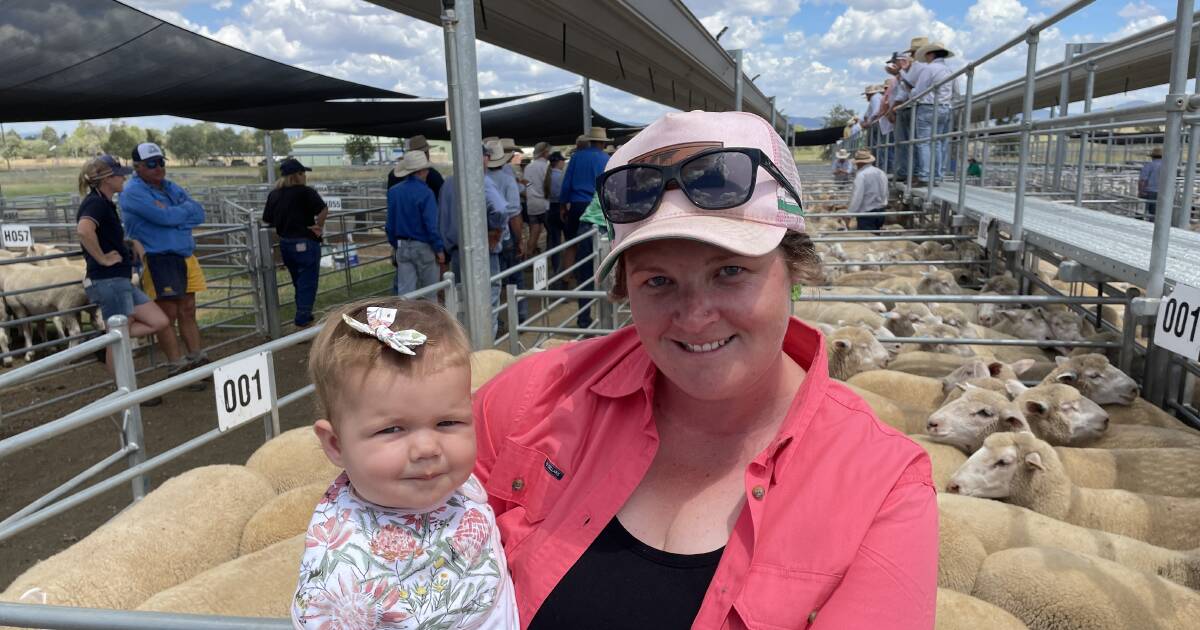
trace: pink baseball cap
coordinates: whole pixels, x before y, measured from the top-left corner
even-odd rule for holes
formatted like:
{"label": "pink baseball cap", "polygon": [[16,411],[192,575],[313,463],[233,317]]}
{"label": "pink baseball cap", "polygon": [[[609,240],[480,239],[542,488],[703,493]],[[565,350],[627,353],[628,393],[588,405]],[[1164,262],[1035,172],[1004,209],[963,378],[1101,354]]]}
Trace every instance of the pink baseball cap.
{"label": "pink baseball cap", "polygon": [[[788,229],[805,232],[803,209],[760,165],[753,194],[747,204],[724,210],[707,210],[696,207],[678,188],[666,190],[658,209],[647,218],[636,223],[614,224],[613,248],[597,269],[597,279],[603,279],[611,270],[623,252],[636,245],[656,240],[685,239],[708,243],[745,256],[763,256],[779,245]],[[799,194],[801,185],[790,150],[768,122],[753,113],[693,111],[667,114],[648,126],[617,150],[607,163],[606,171],[631,163],[674,164],[700,151],[721,147],[759,149],[770,159]]]}

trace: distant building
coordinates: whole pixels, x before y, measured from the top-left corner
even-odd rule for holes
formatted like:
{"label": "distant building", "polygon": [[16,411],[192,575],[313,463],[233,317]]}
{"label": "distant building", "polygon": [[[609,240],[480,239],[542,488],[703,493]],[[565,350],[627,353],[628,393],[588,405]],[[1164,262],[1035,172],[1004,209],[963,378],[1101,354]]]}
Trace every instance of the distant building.
{"label": "distant building", "polygon": [[[344,150],[345,141],[350,137],[346,134],[334,133],[315,133],[298,140],[293,140],[291,155],[307,166],[315,167],[330,166],[351,166],[351,160]],[[378,137],[374,154],[368,159],[373,162],[391,162],[403,155],[403,145],[392,138]]]}

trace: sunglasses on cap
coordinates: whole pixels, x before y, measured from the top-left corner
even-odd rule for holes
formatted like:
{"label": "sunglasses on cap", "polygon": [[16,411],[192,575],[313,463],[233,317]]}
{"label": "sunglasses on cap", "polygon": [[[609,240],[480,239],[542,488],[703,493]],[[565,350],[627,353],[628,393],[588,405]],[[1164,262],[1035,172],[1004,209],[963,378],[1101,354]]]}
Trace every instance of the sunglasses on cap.
{"label": "sunglasses on cap", "polygon": [[152,157],[142,161],[143,166],[149,169],[156,169],[165,166],[165,160],[160,157]]}
{"label": "sunglasses on cap", "polygon": [[692,204],[704,210],[722,210],[736,207],[747,202],[753,194],[760,165],[801,207],[800,195],[766,154],[755,148],[716,148],[700,152],[672,165],[631,163],[603,173],[597,178],[600,206],[609,222],[615,224],[633,223],[646,219],[656,211],[672,183],[681,190]]}

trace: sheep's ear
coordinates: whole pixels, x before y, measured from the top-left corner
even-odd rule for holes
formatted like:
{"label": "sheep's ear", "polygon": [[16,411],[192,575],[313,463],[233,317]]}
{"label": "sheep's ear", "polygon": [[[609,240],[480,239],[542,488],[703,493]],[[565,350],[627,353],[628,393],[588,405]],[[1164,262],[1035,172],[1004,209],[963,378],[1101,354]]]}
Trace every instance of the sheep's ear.
{"label": "sheep's ear", "polygon": [[1003,363],[998,361],[994,361],[987,364],[987,369],[990,376],[994,377],[998,377],[1002,371],[1004,367]]}
{"label": "sheep's ear", "polygon": [[957,388],[965,392],[971,389],[976,387],[975,386],[964,381],[954,384]]}
{"label": "sheep's ear", "polygon": [[1027,359],[1023,359],[1013,362],[1010,366],[1015,374],[1019,375],[1031,368],[1036,363],[1036,359],[1028,358]]}
{"label": "sheep's ear", "polygon": [[851,344],[847,340],[843,339],[838,339],[833,342],[834,347],[841,350],[846,350],[850,348]]}
{"label": "sheep's ear", "polygon": [[884,319],[893,320],[900,319],[901,315],[893,311],[890,311],[883,313]]}
{"label": "sheep's ear", "polygon": [[1035,468],[1042,471],[1046,471],[1040,456],[1037,452],[1031,452],[1025,455],[1025,459],[1026,465],[1030,468]]}
{"label": "sheep's ear", "polygon": [[1070,371],[1065,371],[1057,375],[1056,381],[1063,384],[1072,385],[1077,382],[1078,373],[1072,370]]}
{"label": "sheep's ear", "polygon": [[1057,366],[1063,366],[1071,360],[1067,357],[1063,356],[1056,356],[1055,361]]}
{"label": "sheep's ear", "polygon": [[1023,430],[1027,429],[1027,423],[1023,417],[1014,413],[1010,413],[1003,418],[1004,423],[1012,430]]}
{"label": "sheep's ear", "polygon": [[1046,413],[1048,406],[1043,402],[1035,400],[1029,400],[1025,402],[1025,411],[1033,415],[1040,415]]}
{"label": "sheep's ear", "polygon": [[1005,391],[1011,396],[1015,397],[1028,390],[1028,388],[1022,383],[1016,380],[1011,380],[1011,379],[1005,382]]}

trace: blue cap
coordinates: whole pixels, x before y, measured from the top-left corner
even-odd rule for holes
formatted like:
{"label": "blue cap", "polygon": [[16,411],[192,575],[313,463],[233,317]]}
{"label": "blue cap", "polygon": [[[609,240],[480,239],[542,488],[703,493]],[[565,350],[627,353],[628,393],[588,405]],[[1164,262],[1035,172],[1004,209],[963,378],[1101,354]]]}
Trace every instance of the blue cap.
{"label": "blue cap", "polygon": [[312,171],[312,169],[304,166],[295,158],[287,158],[280,163],[280,171],[282,175],[286,176],[306,171]]}
{"label": "blue cap", "polygon": [[97,159],[109,167],[111,171],[111,175],[122,176],[128,176],[133,172],[132,168],[126,166],[122,166],[119,160],[114,156],[107,154],[101,154]]}

